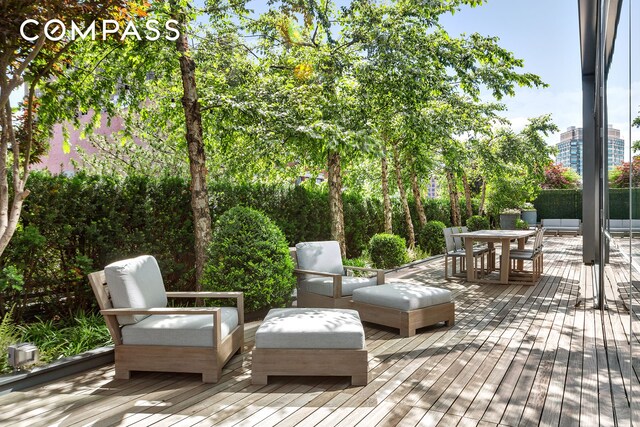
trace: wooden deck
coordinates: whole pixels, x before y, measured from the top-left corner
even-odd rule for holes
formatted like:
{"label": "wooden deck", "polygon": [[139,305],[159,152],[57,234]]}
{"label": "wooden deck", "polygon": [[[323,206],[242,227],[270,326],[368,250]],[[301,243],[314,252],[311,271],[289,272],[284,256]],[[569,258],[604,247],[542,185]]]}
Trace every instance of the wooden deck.
{"label": "wooden deck", "polygon": [[[17,392],[0,397],[0,424],[25,426],[126,425],[189,426],[193,425],[288,426],[372,426],[376,425],[509,426],[523,425],[566,426],[629,425],[632,417],[628,399],[632,392],[638,402],[640,386],[636,374],[630,375],[629,314],[619,294],[629,287],[628,270],[615,252],[607,274],[607,295],[609,310],[603,313],[592,310],[592,269],[581,264],[581,237],[545,238],[545,273],[536,286],[475,285],[458,280],[444,281],[443,260],[436,260],[388,277],[451,289],[456,297],[456,324],[452,327],[429,327],[413,337],[401,338],[392,330],[365,324],[369,357],[369,385],[362,387],[351,387],[347,378],[275,378],[266,386],[250,386],[251,348],[257,323],[247,324],[245,354],[233,358],[224,371],[223,379],[217,384],[201,384],[199,375],[137,373],[130,381],[114,380],[112,365],[24,392]],[[637,345],[638,327],[636,322],[633,343]]]}

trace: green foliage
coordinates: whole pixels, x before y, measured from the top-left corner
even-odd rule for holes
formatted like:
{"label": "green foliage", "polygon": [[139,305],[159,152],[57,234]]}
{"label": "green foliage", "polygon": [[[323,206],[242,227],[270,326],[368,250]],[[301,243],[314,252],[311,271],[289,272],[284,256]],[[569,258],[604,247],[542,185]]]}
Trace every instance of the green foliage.
{"label": "green foliage", "polygon": [[[582,189],[576,190],[543,190],[535,201],[534,204],[537,209],[539,218],[575,218],[582,219]],[[611,219],[629,219],[629,189],[619,189],[611,188],[609,191],[609,214]],[[631,198],[634,202],[632,204],[632,218],[636,219],[640,219],[640,204],[634,201],[640,200],[640,188],[633,188]]]}
{"label": "green foliage", "polygon": [[486,230],[490,228],[490,222],[488,218],[483,216],[475,215],[467,219],[466,225],[469,231]]}
{"label": "green foliage", "polygon": [[70,178],[34,172],[30,179],[31,195],[25,200],[21,224],[0,261],[0,268],[14,267],[24,279],[23,290],[1,294],[0,314],[9,306],[16,304],[15,318],[27,322],[37,315],[48,318],[55,316],[68,317],[78,309],[89,311],[95,306],[95,299],[86,279],[87,273],[101,269],[107,264],[116,260],[143,254],[153,254],[158,260],[169,290],[193,290],[193,235],[188,186],[184,180],[173,178],[101,177],[78,174]]}
{"label": "green foliage", "polygon": [[295,283],[293,262],[289,254],[288,245],[282,231],[265,215],[251,208],[234,207],[221,216],[217,221],[208,253],[209,257],[203,274],[202,283],[205,289],[213,291],[240,291],[244,293],[246,311],[255,311],[263,308],[280,307],[284,306],[289,302]]}
{"label": "green foliage", "polygon": [[488,206],[488,210],[492,215],[496,215],[507,209],[516,209],[523,205],[526,201],[530,200],[532,196],[525,181],[527,179],[522,175],[510,175],[504,176],[498,180],[492,181],[487,190]]}
{"label": "green foliage", "polygon": [[6,293],[12,291],[22,291],[24,283],[24,279],[15,266],[10,265],[0,270],[0,292]]}
{"label": "green foliage", "polygon": [[529,228],[529,224],[525,221],[519,218],[517,218],[515,224],[515,228],[519,230],[528,230]]}
{"label": "green foliage", "polygon": [[542,190],[533,203],[537,210],[537,215],[539,219],[550,219],[573,218],[582,219],[582,189],[568,189],[566,190]]}
{"label": "green foliage", "polygon": [[620,165],[616,166],[609,174],[609,184],[610,188],[629,188],[629,184],[630,172],[632,176],[632,187],[636,187],[640,186],[640,156],[635,156],[631,166],[629,162],[624,162]]}
{"label": "green foliage", "polygon": [[[371,265],[370,260],[368,260],[368,252],[365,252],[361,257],[349,259],[343,259],[343,266],[362,267],[370,267]],[[353,270],[348,270],[348,274],[357,277],[367,277],[370,273],[365,271]]]}
{"label": "green foliage", "polygon": [[4,315],[0,323],[0,374],[10,372],[11,368],[8,363],[8,346],[20,342],[20,336],[18,329],[13,320],[13,309],[9,309]]}
{"label": "green foliage", "polygon": [[[611,219],[629,219],[629,188],[621,189],[617,189],[613,188],[609,190],[609,213]],[[635,219],[640,219],[640,203],[637,202],[640,200],[640,188],[636,187],[631,190],[632,194],[631,196],[632,218]]]}
{"label": "green foliage", "polygon": [[87,314],[78,310],[71,319],[61,319],[55,318],[46,320],[38,318],[36,322],[19,327],[22,341],[34,343],[40,349],[40,362],[48,363],[59,358],[75,355],[96,348],[113,344],[102,315],[98,313]]}
{"label": "green foliage", "polygon": [[544,181],[541,185],[543,189],[574,189],[579,187],[581,180],[580,176],[572,169],[556,163],[550,163],[545,170],[545,177]]}
{"label": "green foliage", "polygon": [[[30,178],[31,195],[25,200],[22,222],[0,262],[0,270],[5,270],[4,279],[19,286],[18,274],[24,278],[23,290],[14,288],[0,294],[0,316],[9,306],[16,305],[14,316],[19,322],[29,322],[37,315],[45,319],[55,316],[68,317],[77,309],[88,311],[95,307],[95,299],[87,283],[86,274],[98,270],[113,261],[143,254],[153,254],[158,260],[168,291],[194,290],[193,228],[188,183],[184,179],[175,177],[130,177],[92,176],[81,173],[69,178],[35,171]],[[289,247],[301,241],[330,240],[330,224],[326,186],[313,184],[293,185],[242,184],[225,182],[211,182],[209,186],[213,220],[234,206],[248,206],[262,211],[276,223],[284,233]],[[348,191],[343,194],[348,258],[359,258],[366,249],[372,236],[384,229],[381,200]],[[424,199],[427,218],[450,224],[448,202],[443,199]],[[394,230],[397,235],[407,238],[400,204],[396,200],[393,205]],[[418,231],[417,214],[413,214],[415,226]],[[416,212],[412,201],[410,207]]]}
{"label": "green foliage", "polygon": [[409,258],[408,257],[405,240],[401,237],[396,235],[381,233],[382,234],[377,234],[372,237],[369,244],[369,250],[373,266],[376,268],[388,269],[400,266],[408,262]]}
{"label": "green foliage", "polygon": [[442,221],[429,221],[418,234],[418,243],[422,249],[433,255],[444,253],[445,247],[445,242],[443,230],[447,227]]}

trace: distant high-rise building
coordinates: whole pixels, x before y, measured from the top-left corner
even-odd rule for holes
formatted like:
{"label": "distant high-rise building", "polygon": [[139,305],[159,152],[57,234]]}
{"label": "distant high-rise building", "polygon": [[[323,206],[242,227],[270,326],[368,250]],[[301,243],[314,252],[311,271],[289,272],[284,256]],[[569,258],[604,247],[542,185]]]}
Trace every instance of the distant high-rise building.
{"label": "distant high-rise building", "polygon": [[[565,132],[561,133],[561,141],[557,144],[558,152],[556,162],[572,169],[582,176],[583,152],[583,129],[572,126]],[[608,171],[612,170],[616,166],[622,164],[624,160],[624,141],[621,137],[620,130],[615,129],[609,124],[608,133]]]}
{"label": "distant high-rise building", "polygon": [[428,187],[427,190],[427,197],[430,198],[437,198],[437,193],[438,187],[437,183],[436,178],[432,176],[429,181]]}

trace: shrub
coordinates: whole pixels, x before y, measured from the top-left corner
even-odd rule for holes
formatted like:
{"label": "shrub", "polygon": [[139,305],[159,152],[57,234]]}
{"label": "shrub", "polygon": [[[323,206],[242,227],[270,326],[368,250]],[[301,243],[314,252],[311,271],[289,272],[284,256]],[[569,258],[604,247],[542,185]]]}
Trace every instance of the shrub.
{"label": "shrub", "polygon": [[[367,263],[366,258],[362,257],[347,259],[343,259],[343,266],[360,267],[371,267]],[[371,273],[367,271],[353,270],[347,270],[347,274],[357,277],[368,277]]]}
{"label": "shrub", "polygon": [[19,342],[19,335],[16,326],[13,321],[13,309],[9,309],[0,320],[0,374],[10,372],[11,368],[8,363],[8,347]]}
{"label": "shrub", "polygon": [[202,283],[205,289],[213,291],[244,291],[245,310],[254,311],[264,308],[284,306],[289,301],[295,282],[293,273],[294,265],[289,253],[287,242],[283,233],[268,217],[258,211],[243,207],[234,207],[222,215],[217,222],[209,249],[209,258],[203,274]]}
{"label": "shrub", "polygon": [[477,215],[473,215],[467,220],[466,225],[469,231],[485,230],[490,228],[489,218]]}
{"label": "shrub", "polygon": [[36,322],[20,326],[21,340],[35,344],[40,349],[40,363],[49,363],[59,358],[71,356],[100,347],[111,345],[112,341],[102,315],[98,313],[87,314],[81,311],[77,311],[72,320],[54,318],[48,320],[38,319]]}
{"label": "shrub", "polygon": [[370,241],[370,255],[374,267],[386,269],[396,267],[408,262],[408,257],[405,240],[401,237],[396,235],[383,233],[374,235]]}
{"label": "shrub", "polygon": [[523,230],[528,230],[529,228],[529,224],[525,221],[519,218],[516,219],[515,227],[516,229]]}
{"label": "shrub", "polygon": [[446,227],[444,223],[440,221],[428,221],[418,235],[418,242],[422,249],[433,255],[444,253],[445,243],[444,235],[443,231]]}

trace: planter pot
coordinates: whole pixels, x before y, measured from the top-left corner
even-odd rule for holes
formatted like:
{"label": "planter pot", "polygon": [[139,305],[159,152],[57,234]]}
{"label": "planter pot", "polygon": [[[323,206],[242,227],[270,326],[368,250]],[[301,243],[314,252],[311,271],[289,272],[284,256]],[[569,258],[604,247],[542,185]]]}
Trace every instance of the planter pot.
{"label": "planter pot", "polygon": [[526,210],[521,213],[522,220],[526,221],[530,226],[532,226],[536,225],[537,221],[537,211],[535,210]]}
{"label": "planter pot", "polygon": [[515,230],[516,220],[521,216],[518,214],[500,214],[500,228],[504,230]]}

